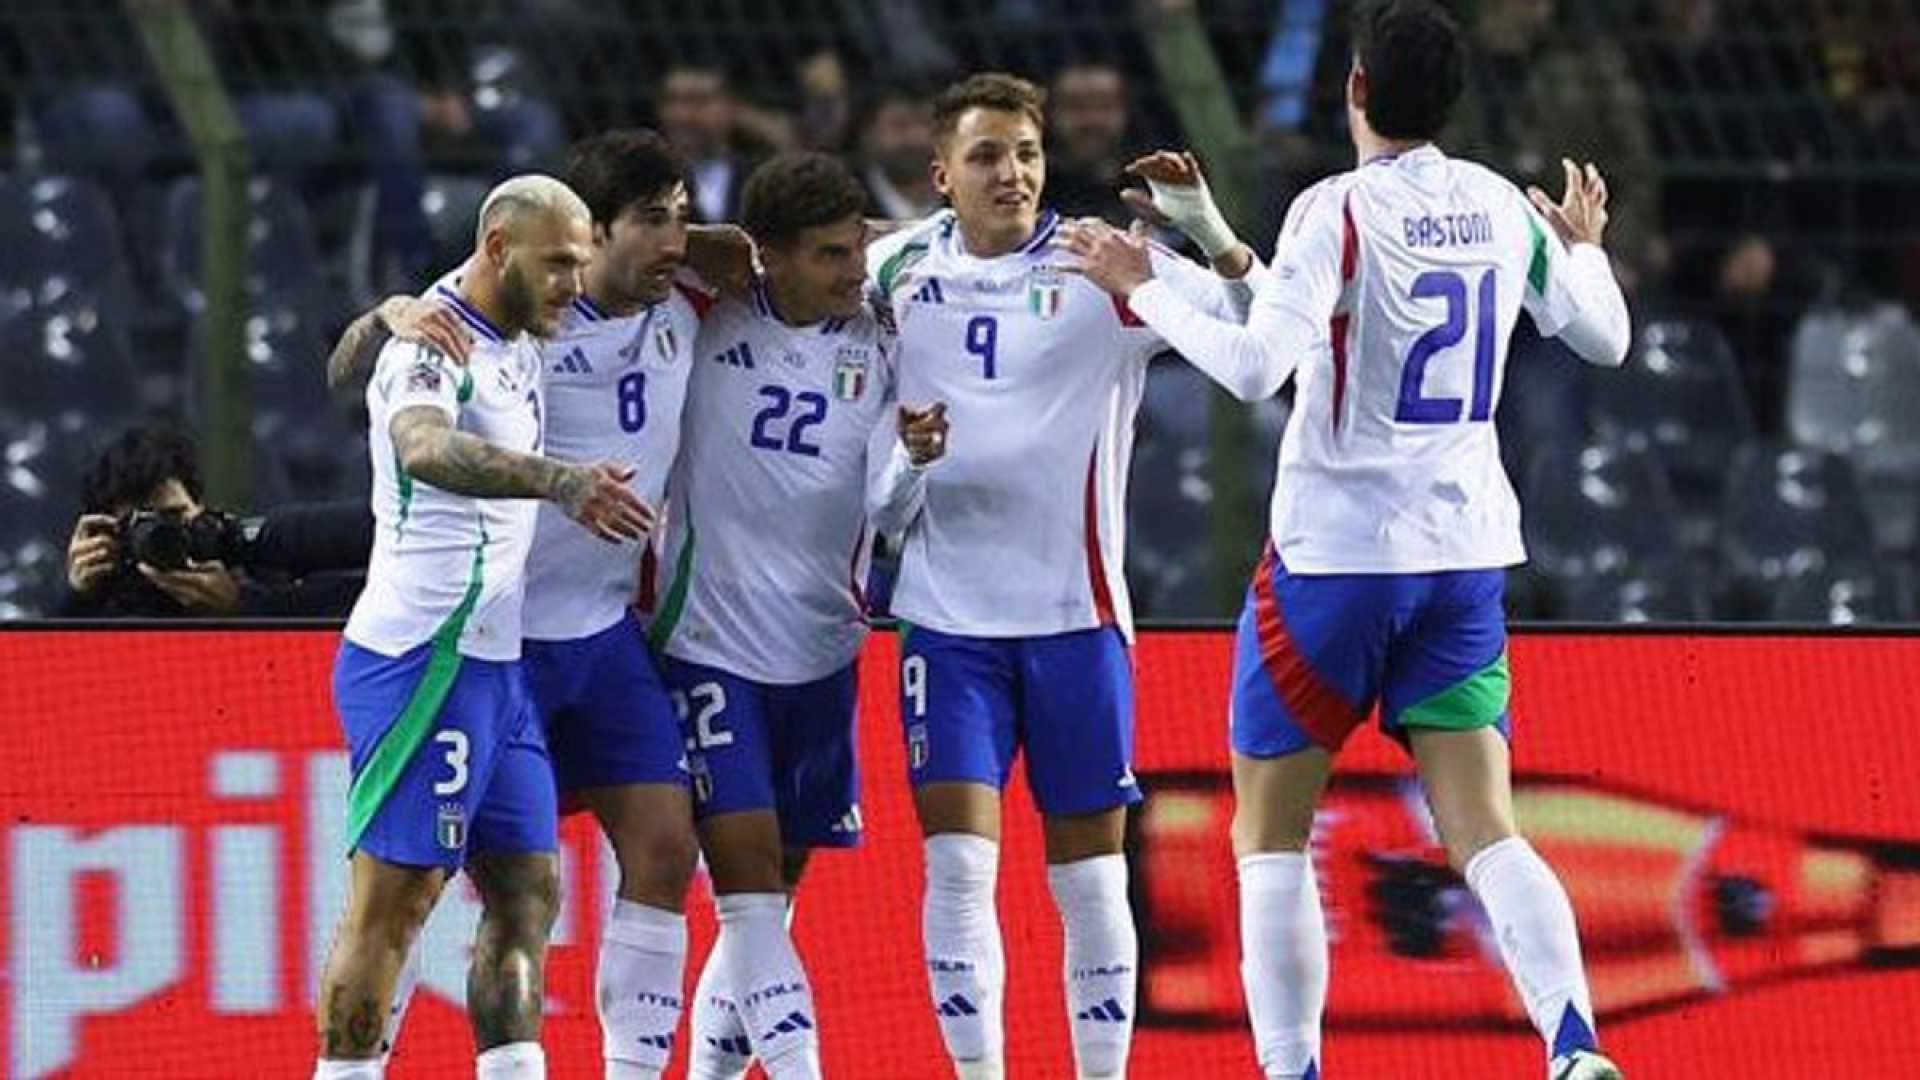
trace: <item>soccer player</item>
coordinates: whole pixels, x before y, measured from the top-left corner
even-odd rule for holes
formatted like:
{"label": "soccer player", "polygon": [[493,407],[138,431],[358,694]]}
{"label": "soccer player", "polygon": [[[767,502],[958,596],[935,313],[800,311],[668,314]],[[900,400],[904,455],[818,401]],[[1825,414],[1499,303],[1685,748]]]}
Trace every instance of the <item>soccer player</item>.
{"label": "soccer player", "polygon": [[625,486],[630,470],[614,463],[568,464],[542,455],[540,357],[533,336],[551,334],[576,296],[591,251],[587,209],[573,192],[553,178],[529,175],[502,182],[482,204],[475,249],[448,294],[478,338],[464,368],[429,347],[395,340],[381,351],[367,390],[377,529],[365,589],[352,610],[334,672],[334,694],[351,752],[349,806],[350,896],[323,974],[317,1015],[323,1044],[315,1078],[380,1077],[382,1028],[401,965],[451,872],[465,868],[484,905],[469,974],[469,1004],[481,1078],[545,1076],[539,1037],[544,958],[557,889],[556,789],[520,663],[524,569],[540,498],[603,540],[632,540],[646,535],[654,513]]}
{"label": "soccer player", "polygon": [[1336,751],[1378,702],[1385,730],[1412,750],[1441,841],[1484,908],[1519,995],[1545,1043],[1553,1080],[1596,1080],[1621,1074],[1599,1051],[1572,908],[1556,876],[1514,828],[1509,775],[1509,679],[1502,605],[1503,568],[1524,560],[1517,501],[1501,467],[1493,421],[1511,332],[1522,309],[1594,365],[1619,366],[1630,341],[1627,309],[1602,248],[1608,189],[1595,168],[1566,163],[1566,193],[1558,205],[1473,163],[1451,159],[1432,143],[1461,89],[1464,57],[1457,25],[1429,0],[1395,0],[1360,13],[1346,95],[1358,167],[1303,192],[1288,210],[1272,269],[1246,326],[1229,325],[1198,311],[1170,288],[1142,245],[1107,227],[1090,226],[1072,241],[1089,274],[1240,399],[1264,399],[1297,375],[1297,401],[1282,442],[1267,545],[1239,624],[1231,721],[1245,987],[1260,1063],[1269,1078],[1317,1077],[1327,974],[1327,935],[1308,846],[1314,811]]}
{"label": "soccer player", "polygon": [[[954,211],[890,236],[868,251],[872,277],[899,325],[901,399],[944,402],[961,436],[925,480],[924,495],[907,525],[893,609],[903,622],[901,679],[904,732],[927,860],[923,939],[934,1008],[949,1053],[962,1078],[1002,1076],[1004,955],[994,904],[1003,786],[1019,750],[1044,821],[1047,875],[1065,929],[1067,1009],[1080,1076],[1116,1077],[1125,1071],[1134,1017],[1138,949],[1121,846],[1126,806],[1141,799],[1132,771],[1131,611],[1123,578],[1122,510],[1133,426],[1149,358],[1166,347],[1164,338],[1070,269],[1052,249],[1061,221],[1040,203],[1045,177],[1041,91],[1013,76],[983,73],[951,86],[936,99],[934,182]],[[1157,249],[1154,265],[1197,303],[1224,316],[1251,292]],[[1221,273],[1236,278],[1255,266],[1251,253],[1211,211],[1204,247]]]}
{"label": "soccer player", "polygon": [[813,847],[853,847],[861,833],[854,732],[858,654],[868,630],[862,591],[875,534],[907,514],[946,440],[943,408],[895,405],[892,335],[865,304],[863,188],[841,162],[824,154],[796,153],[773,158],[753,172],[742,193],[742,220],[766,268],[748,297],[722,299],[702,325],[681,456],[673,478],[665,562],[669,581],[651,629],[666,679],[682,701],[701,839],[716,896],[720,930],[695,997],[690,1076],[702,1080],[739,1077],[756,1055],[771,1078],[819,1076],[816,1018],[807,976],[787,929],[788,901]]}
{"label": "soccer player", "polygon": [[[641,576],[652,549],[600,543],[559,514],[542,511],[529,564],[524,623],[528,680],[544,726],[559,788],[568,803],[592,810],[615,852],[620,872],[615,901],[600,941],[596,983],[608,1080],[659,1076],[667,1066],[680,1017],[687,936],[683,899],[698,856],[679,720],[629,605],[655,585]],[[550,452],[563,461],[613,460],[631,469],[630,489],[650,505],[659,505],[679,445],[681,416],[704,295],[674,286],[688,247],[683,163],[659,135],[623,129],[584,139],[571,149],[567,177],[592,213],[594,247],[581,295],[575,297],[540,350]],[[443,281],[423,299],[400,302],[386,309],[400,336],[444,340],[457,352],[478,332]],[[409,987],[403,984],[390,1027],[396,1029]]]}

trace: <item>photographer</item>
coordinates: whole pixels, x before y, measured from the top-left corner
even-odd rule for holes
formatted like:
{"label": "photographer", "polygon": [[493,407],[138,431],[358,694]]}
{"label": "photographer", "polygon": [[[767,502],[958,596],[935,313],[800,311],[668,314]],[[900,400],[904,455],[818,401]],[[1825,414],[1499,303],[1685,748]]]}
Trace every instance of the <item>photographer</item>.
{"label": "photographer", "polygon": [[60,614],[73,617],[104,616],[343,615],[359,590],[360,577],[336,572],[363,570],[372,541],[373,518],[363,500],[290,506],[245,519],[204,507],[196,447],[186,435],[164,427],[134,427],[116,438],[87,469],[82,482],[83,512],[70,539],[67,566],[72,595]]}

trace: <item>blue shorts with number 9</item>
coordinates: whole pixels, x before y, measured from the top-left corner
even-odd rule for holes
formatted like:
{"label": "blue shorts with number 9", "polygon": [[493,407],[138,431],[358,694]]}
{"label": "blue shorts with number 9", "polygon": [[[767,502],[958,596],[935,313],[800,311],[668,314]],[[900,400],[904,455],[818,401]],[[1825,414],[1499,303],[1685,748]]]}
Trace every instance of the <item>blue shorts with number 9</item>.
{"label": "blue shorts with number 9", "polygon": [[1509,671],[1507,662],[1503,571],[1489,569],[1429,573],[1292,575],[1269,544],[1255,572],[1236,638],[1231,721],[1231,748],[1244,755],[1268,759],[1316,746],[1335,752],[1379,704],[1383,731],[1404,744],[1408,728],[1466,730],[1491,726],[1508,734]]}
{"label": "blue shorts with number 9", "polygon": [[946,634],[923,627],[902,625],[902,711],[912,785],[962,780],[1004,788],[1015,754],[1024,749],[1029,786],[1041,812],[1052,815],[1088,814],[1138,802],[1142,797],[1132,771],[1134,694],[1131,660],[1125,640],[1116,626],[1027,638],[986,638]]}
{"label": "blue shorts with number 9", "polygon": [[697,818],[754,810],[775,811],[783,845],[798,847],[852,847],[861,836],[855,730],[857,698],[857,663],[821,679],[801,684],[771,684],[743,678],[719,668],[661,657],[661,673],[679,705]]}
{"label": "blue shorts with number 9", "polygon": [[557,851],[556,793],[551,767],[520,662],[476,660],[430,642],[391,658],[343,640],[333,674],[334,697],[350,750],[352,781],[348,802],[348,846],[397,865],[461,867],[470,852],[510,854]]}

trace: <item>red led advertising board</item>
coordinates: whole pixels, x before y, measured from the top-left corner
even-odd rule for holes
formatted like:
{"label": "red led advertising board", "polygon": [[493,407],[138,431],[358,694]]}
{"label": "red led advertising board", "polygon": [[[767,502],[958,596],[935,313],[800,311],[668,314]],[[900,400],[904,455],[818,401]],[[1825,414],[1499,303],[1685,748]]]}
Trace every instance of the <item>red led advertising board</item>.
{"label": "red led advertising board", "polygon": [[[1522,826],[1563,878],[1577,908],[1604,1042],[1634,1077],[1909,1076],[1920,1032],[1920,637],[1519,632],[1514,641],[1517,800]],[[15,1077],[308,1075],[314,1050],[312,991],[343,897],[344,759],[327,692],[336,633],[323,630],[11,630],[0,634],[0,1072]],[[1334,943],[1324,1066],[1335,1077],[1539,1077],[1543,1062],[1472,900],[1443,862],[1398,747],[1370,732],[1352,741],[1316,826],[1315,850]],[[1220,631],[1156,631],[1139,640],[1138,776],[1149,797],[1132,825],[1134,900],[1143,942],[1141,1013],[1132,1076],[1256,1076],[1240,998],[1224,734],[1231,637]],[[799,898],[795,929],[816,988],[826,1072],[837,1079],[947,1075],[919,957],[921,852],[904,783],[893,637],[878,634],[862,667],[863,847],[817,857]],[[1010,1076],[1072,1076],[1060,985],[1061,945],[1030,801],[1017,781],[1011,790],[999,899],[1010,969],[1007,1015]],[[563,828],[566,902],[551,955],[545,1043],[554,1077],[598,1076],[592,952],[613,869],[586,819]],[[457,884],[426,931],[423,979],[389,1075],[471,1075],[471,1043],[459,1008],[474,899]],[[696,884],[689,986],[712,935],[711,904]]]}

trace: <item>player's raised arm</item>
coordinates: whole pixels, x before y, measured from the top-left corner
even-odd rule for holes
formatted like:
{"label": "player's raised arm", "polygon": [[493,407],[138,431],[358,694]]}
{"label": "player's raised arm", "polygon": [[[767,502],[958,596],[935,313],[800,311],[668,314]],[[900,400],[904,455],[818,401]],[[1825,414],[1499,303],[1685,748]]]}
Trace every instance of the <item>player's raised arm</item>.
{"label": "player's raised arm", "polygon": [[1616,368],[1624,362],[1631,340],[1631,322],[1625,299],[1612,272],[1611,262],[1601,246],[1608,219],[1606,182],[1593,163],[1583,167],[1563,158],[1567,187],[1559,204],[1536,186],[1526,193],[1533,207],[1528,213],[1533,249],[1523,303],[1543,335],[1558,337],[1587,362]]}
{"label": "player's raised arm", "polygon": [[472,343],[471,333],[450,306],[440,301],[396,294],[388,298],[353,321],[343,333],[327,361],[327,382],[330,389],[338,390],[354,379],[371,371],[386,342],[395,338],[433,347],[457,363],[464,363]]}
{"label": "player's raised arm", "polygon": [[1253,250],[1237,236],[1218,209],[1197,159],[1191,152],[1159,150],[1134,160],[1125,167],[1126,174],[1142,179],[1147,185],[1146,193],[1133,188],[1122,192],[1121,198],[1142,221],[1179,231],[1200,248],[1219,277],[1229,282],[1241,282],[1249,288],[1241,295],[1247,300],[1265,272]]}
{"label": "player's raised arm", "polygon": [[1097,223],[1076,227],[1067,239],[1067,248],[1079,256],[1087,278],[1128,302],[1130,309],[1171,347],[1242,401],[1268,398],[1281,387],[1304,356],[1325,343],[1327,323],[1340,293],[1340,254],[1338,233],[1324,213],[1315,213],[1320,201],[1310,194],[1295,202],[1283,229],[1275,262],[1256,294],[1245,326],[1206,309],[1165,280],[1178,269],[1155,257],[1146,242]]}

